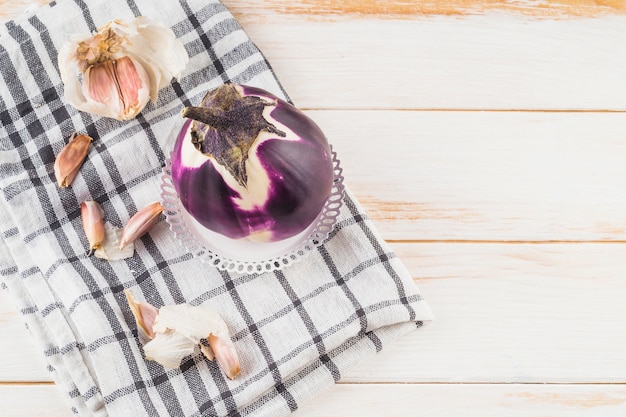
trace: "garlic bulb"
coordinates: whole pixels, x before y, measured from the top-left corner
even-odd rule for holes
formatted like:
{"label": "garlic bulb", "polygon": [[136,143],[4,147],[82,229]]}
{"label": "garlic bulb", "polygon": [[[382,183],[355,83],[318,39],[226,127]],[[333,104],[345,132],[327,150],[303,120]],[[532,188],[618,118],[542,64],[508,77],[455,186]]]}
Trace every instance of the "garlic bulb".
{"label": "garlic bulb", "polygon": [[92,35],[77,34],[70,37],[60,50],[58,59],[60,73],[65,89],[65,98],[79,110],[119,120],[128,120],[138,116],[150,99],[156,101],[159,90],[167,85],[173,77],[179,77],[189,59],[187,52],[181,42],[177,40],[172,30],[147,17],[140,16],[131,21],[114,20],[108,23]]}

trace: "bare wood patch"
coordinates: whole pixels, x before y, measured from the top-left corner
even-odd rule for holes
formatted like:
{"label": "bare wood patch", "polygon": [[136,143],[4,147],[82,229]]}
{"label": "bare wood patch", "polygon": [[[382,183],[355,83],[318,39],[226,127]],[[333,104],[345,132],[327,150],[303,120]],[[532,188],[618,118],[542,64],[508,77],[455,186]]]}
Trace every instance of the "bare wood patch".
{"label": "bare wood patch", "polygon": [[395,18],[413,18],[423,16],[455,16],[476,15],[497,12],[503,12],[539,18],[597,17],[607,15],[626,14],[626,3],[619,0],[538,0],[515,1],[493,0],[433,0],[425,1],[403,0],[386,1],[370,0],[327,0],[321,2],[317,0],[304,0],[299,2],[283,1],[265,1],[263,5],[282,13],[316,16],[339,16],[339,15],[388,17]]}

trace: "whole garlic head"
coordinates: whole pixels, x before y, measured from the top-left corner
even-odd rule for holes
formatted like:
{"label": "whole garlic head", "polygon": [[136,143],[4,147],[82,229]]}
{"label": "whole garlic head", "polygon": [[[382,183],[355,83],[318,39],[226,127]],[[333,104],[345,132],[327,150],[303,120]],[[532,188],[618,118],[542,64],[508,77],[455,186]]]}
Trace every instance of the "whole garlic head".
{"label": "whole garlic head", "polygon": [[73,106],[82,111],[119,120],[128,120],[138,116],[150,99],[156,101],[159,90],[167,85],[173,77],[178,78],[189,60],[186,50],[171,29],[148,17],[140,16],[131,21],[115,20],[109,22],[94,34],[73,34],[60,50],[58,59],[60,73],[65,89],[65,97]]}

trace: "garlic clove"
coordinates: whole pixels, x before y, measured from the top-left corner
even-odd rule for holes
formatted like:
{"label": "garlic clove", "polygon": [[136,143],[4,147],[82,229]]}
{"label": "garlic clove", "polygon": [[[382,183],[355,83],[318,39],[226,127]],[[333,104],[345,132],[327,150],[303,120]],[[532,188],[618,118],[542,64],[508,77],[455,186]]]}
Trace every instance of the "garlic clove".
{"label": "garlic clove", "polygon": [[150,93],[152,100],[156,101],[158,90],[166,86],[172,78],[179,79],[189,59],[186,49],[171,30],[163,30],[163,26],[154,20],[145,16],[139,16],[129,25],[123,24],[118,21],[115,30],[131,40],[125,47],[129,54],[139,60],[150,75],[152,88]]}
{"label": "garlic clove", "polygon": [[140,333],[140,338],[147,340],[153,339],[156,335],[153,330],[153,326],[159,311],[157,308],[146,302],[137,302],[134,297],[133,293],[129,290],[124,290],[125,295],[134,317]]}
{"label": "garlic clove", "polygon": [[121,120],[129,120],[135,117],[145,106],[149,100],[149,78],[143,67],[130,58],[126,56],[115,60],[108,60],[89,67],[83,75],[82,94],[90,99],[83,105],[83,110],[93,113]]}
{"label": "garlic clove", "polygon": [[239,361],[236,350],[233,348],[232,343],[229,338],[227,340],[222,337],[217,336],[213,334],[209,334],[208,341],[212,351],[220,367],[229,379],[233,379],[240,374],[241,371]]}
{"label": "garlic clove", "polygon": [[151,19],[141,16],[129,21],[115,20],[108,23],[94,34],[72,36],[60,49],[58,61],[66,99],[77,109],[91,113],[120,120],[132,119],[142,110],[150,99],[156,102],[158,91],[169,83],[173,76],[178,78],[189,60],[186,50],[171,29]]}
{"label": "garlic clove", "polygon": [[116,61],[112,60],[107,61],[88,67],[83,76],[83,81],[82,85],[83,93],[86,97],[90,97],[93,101],[107,105],[110,111],[116,113],[123,109],[124,105],[122,96],[119,92],[120,89],[116,81]]}
{"label": "garlic clove", "polygon": [[56,158],[54,166],[54,172],[57,183],[62,189],[72,184],[78,173],[81,166],[86,158],[92,138],[86,135],[74,133],[71,137],[69,141],[60,152]]}
{"label": "garlic clove", "polygon": [[119,87],[121,97],[123,102],[124,112],[134,117],[147,103],[149,99],[149,80],[147,75],[142,66],[133,62],[132,58],[126,57],[116,60],[116,83]]}
{"label": "garlic clove", "polygon": [[129,243],[133,242],[142,236],[150,230],[154,224],[156,224],[160,215],[163,211],[163,208],[159,202],[155,202],[144,207],[131,217],[128,223],[124,228],[120,242],[120,249],[122,249]]}
{"label": "garlic clove", "polygon": [[93,251],[99,248],[103,241],[105,236],[104,214],[100,205],[95,201],[86,201],[81,203],[81,217],[84,231],[90,244],[90,250],[89,255],[91,255]]}

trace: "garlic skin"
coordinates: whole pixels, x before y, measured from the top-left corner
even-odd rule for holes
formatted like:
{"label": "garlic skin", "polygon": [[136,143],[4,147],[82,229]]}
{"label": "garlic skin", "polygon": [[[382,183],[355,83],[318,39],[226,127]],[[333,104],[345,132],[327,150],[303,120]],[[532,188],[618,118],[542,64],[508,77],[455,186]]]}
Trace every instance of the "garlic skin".
{"label": "garlic skin", "polygon": [[123,232],[123,229],[118,228],[107,222],[105,222],[105,236],[103,241],[99,247],[95,250],[94,255],[97,258],[113,261],[130,258],[134,256],[134,250],[135,252],[134,244],[131,242],[127,244],[122,248],[120,248],[120,243]]}
{"label": "garlic skin", "polygon": [[58,58],[60,74],[65,88],[65,97],[73,106],[82,111],[119,120],[129,120],[137,116],[143,109],[149,100],[156,102],[159,90],[167,85],[173,77],[178,78],[189,60],[187,52],[171,29],[154,20],[144,16],[139,16],[132,20],[112,20],[93,34],[75,34],[61,47]]}
{"label": "garlic skin", "polygon": [[172,369],[178,368],[185,357],[192,355],[197,345],[192,341],[180,333],[170,330],[169,331],[157,333],[153,339],[144,345],[144,352],[147,360],[152,360],[157,362],[167,368]]}
{"label": "garlic skin", "polygon": [[[199,345],[201,353],[210,360],[216,358],[219,366],[229,379],[233,379],[241,373],[238,354],[230,337],[226,323],[216,311],[206,305],[192,306],[188,304],[168,305],[157,309],[148,303],[135,301],[131,290],[125,290],[126,297],[138,327],[146,359],[155,361],[168,368],[178,368],[183,358],[192,354]],[[208,340],[209,346],[202,344],[203,340]]]}

